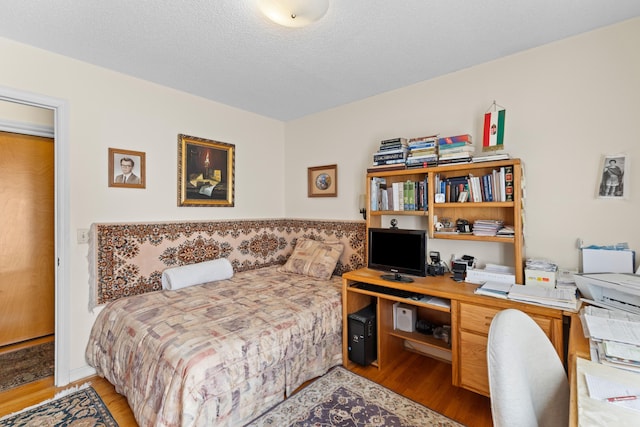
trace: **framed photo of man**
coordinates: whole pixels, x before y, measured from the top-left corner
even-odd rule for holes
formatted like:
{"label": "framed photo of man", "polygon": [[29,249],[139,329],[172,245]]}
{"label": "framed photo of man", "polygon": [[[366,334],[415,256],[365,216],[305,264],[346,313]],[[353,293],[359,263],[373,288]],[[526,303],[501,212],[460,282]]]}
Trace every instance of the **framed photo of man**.
{"label": "framed photo of man", "polygon": [[108,179],[109,187],[138,188],[146,188],[145,163],[145,153],[141,152],[114,148],[109,148],[109,154]]}
{"label": "framed photo of man", "polygon": [[629,191],[628,184],[629,168],[630,170],[629,158],[623,154],[618,154],[614,155],[604,155],[598,172],[599,180],[597,191],[598,198],[617,199],[622,199],[626,197]]}

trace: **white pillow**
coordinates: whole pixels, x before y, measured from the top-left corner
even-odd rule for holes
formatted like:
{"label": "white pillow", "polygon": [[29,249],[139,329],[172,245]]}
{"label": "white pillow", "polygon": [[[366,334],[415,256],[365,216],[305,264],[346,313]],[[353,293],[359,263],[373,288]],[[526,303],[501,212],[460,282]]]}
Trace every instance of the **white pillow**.
{"label": "white pillow", "polygon": [[233,275],[233,268],[230,262],[225,258],[213,260],[177,267],[167,269],[162,272],[162,289],[173,290],[204,283],[231,278]]}

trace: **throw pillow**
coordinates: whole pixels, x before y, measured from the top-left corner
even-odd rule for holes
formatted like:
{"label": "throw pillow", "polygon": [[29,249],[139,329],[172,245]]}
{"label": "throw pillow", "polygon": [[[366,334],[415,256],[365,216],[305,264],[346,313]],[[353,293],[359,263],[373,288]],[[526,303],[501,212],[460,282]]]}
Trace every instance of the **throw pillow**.
{"label": "throw pillow", "polygon": [[284,265],[278,268],[278,271],[292,273],[300,274],[324,280],[329,280],[344,249],[343,243],[336,241],[327,241],[323,242],[304,238],[298,238],[295,249]]}

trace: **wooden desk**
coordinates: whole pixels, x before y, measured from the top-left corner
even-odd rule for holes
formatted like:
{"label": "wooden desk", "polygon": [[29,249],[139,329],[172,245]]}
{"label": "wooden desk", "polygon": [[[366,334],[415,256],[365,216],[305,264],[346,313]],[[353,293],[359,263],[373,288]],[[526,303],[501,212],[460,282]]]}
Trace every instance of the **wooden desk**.
{"label": "wooden desk", "polygon": [[[343,364],[348,367],[353,363],[349,359],[348,315],[374,303],[376,304],[377,346],[377,359],[374,365],[383,370],[398,358],[406,357],[407,343],[416,344],[411,346],[425,349],[428,356],[451,361],[452,367],[452,384],[489,397],[487,358],[486,354],[489,326],[495,314],[504,309],[515,308],[525,312],[535,320],[551,340],[559,356],[563,361],[563,310],[474,294],[477,285],[454,282],[449,275],[436,277],[413,277],[413,283],[401,283],[382,280],[380,271],[365,268],[343,274]],[[417,308],[417,317],[434,323],[451,325],[451,334],[449,343],[415,332],[403,332],[394,328],[393,317],[394,305],[397,301]],[[447,300],[450,304],[449,308],[397,296],[383,290],[368,290],[362,284],[383,286],[388,289],[406,291]]]}
{"label": "wooden desk", "polygon": [[569,425],[574,427],[578,425],[577,384],[577,357],[590,360],[589,340],[584,335],[582,324],[578,314],[572,313],[570,316],[570,325],[568,351],[568,376],[570,387],[570,419]]}

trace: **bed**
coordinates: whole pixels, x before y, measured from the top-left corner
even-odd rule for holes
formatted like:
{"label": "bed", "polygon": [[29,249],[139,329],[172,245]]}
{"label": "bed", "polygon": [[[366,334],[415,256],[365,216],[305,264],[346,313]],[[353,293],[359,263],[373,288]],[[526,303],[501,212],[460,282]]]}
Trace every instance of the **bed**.
{"label": "bed", "polygon": [[235,274],[229,279],[173,290],[163,290],[119,299],[109,303],[98,315],[90,336],[86,352],[87,361],[122,394],[126,396],[136,419],[141,426],[212,426],[243,425],[281,401],[304,382],[325,373],[329,368],[342,363],[341,279],[338,275],[324,281],[307,275],[282,272],[277,265]]}

